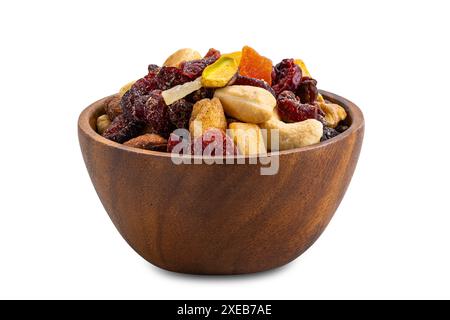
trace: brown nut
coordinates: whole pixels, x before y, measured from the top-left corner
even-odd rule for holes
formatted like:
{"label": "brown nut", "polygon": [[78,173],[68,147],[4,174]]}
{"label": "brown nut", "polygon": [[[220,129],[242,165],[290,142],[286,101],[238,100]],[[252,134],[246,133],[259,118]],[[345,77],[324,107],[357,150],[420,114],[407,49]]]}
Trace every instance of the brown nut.
{"label": "brown nut", "polygon": [[121,99],[118,94],[110,97],[106,100],[104,105],[104,109],[110,120],[113,121],[118,115],[122,114],[122,110],[120,104]]}
{"label": "brown nut", "polygon": [[97,123],[96,121],[97,128],[97,132],[102,135],[110,125],[111,124],[111,120],[109,119],[108,115],[105,114],[97,118]]}
{"label": "brown nut", "polygon": [[132,139],[124,143],[125,146],[155,151],[165,151],[167,148],[167,140],[164,138],[156,134],[151,134],[147,133],[147,134],[142,135]]}
{"label": "brown nut", "polygon": [[328,126],[334,128],[338,125],[340,121],[345,120],[347,116],[347,114],[344,108],[339,105],[330,103],[319,103],[319,106],[325,114],[325,119],[327,123]]}
{"label": "brown nut", "polygon": [[199,52],[189,48],[184,48],[178,50],[168,57],[164,63],[163,66],[174,67],[178,67],[182,62],[194,60],[201,59],[202,57]]}
{"label": "brown nut", "polygon": [[192,137],[196,138],[202,135],[207,129],[212,128],[221,129],[219,130],[225,131],[227,127],[227,122],[222,105],[219,99],[214,98],[212,99],[204,99],[199,101],[194,105],[190,120],[189,127],[190,132]]}

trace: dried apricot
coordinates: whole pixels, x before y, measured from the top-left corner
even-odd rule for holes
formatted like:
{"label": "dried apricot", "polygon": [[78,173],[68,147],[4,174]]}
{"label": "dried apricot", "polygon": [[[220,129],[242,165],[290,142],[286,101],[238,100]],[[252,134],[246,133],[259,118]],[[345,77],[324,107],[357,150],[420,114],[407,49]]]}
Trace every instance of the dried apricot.
{"label": "dried apricot", "polygon": [[272,83],[272,61],[269,59],[258,54],[255,50],[248,46],[244,46],[242,50],[242,56],[240,62],[239,72],[241,75],[262,80],[266,81],[270,86]]}

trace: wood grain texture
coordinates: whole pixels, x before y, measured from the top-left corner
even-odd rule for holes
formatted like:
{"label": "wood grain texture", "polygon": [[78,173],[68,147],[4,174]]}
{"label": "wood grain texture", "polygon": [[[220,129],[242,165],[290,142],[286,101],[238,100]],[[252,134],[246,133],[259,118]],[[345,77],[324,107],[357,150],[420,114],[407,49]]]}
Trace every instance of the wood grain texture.
{"label": "wood grain texture", "polygon": [[364,118],[358,107],[342,97],[323,91],[325,99],[345,107],[349,115],[350,128],[338,137],[313,146],[280,152],[280,166],[278,175],[260,176],[260,165],[243,164],[227,165],[173,165],[169,154],[130,148],[105,139],[94,131],[96,117],[102,113],[104,99],[96,102],[83,111],[79,119],[78,129],[80,145],[86,166],[103,206],[120,233],[134,250],[152,264],[171,271],[196,274],[238,274],[258,272],[281,266],[295,259],[311,246],[324,230],[343,198],[356,166],[364,136]]}

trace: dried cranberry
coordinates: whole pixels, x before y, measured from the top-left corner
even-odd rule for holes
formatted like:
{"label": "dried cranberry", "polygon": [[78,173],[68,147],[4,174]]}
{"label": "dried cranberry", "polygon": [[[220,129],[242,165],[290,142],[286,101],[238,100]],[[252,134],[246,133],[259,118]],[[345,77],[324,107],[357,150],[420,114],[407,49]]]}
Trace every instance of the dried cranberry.
{"label": "dried cranberry", "polygon": [[308,104],[302,104],[299,98],[291,91],[284,91],[278,96],[277,105],[278,113],[283,121],[288,122],[298,122],[303,121],[307,119],[318,119],[319,115],[319,109],[317,106]]}
{"label": "dried cranberry", "polygon": [[186,97],[186,100],[191,101],[189,102],[195,103],[206,98],[211,99],[213,98],[214,93],[214,89],[201,87],[201,89],[197,90]]}
{"label": "dried cranberry", "polygon": [[204,58],[195,60],[187,61],[181,63],[180,67],[182,75],[187,76],[191,81],[201,76],[204,69],[209,65],[215,62],[220,56],[220,52],[214,49],[210,49]]}
{"label": "dried cranberry", "polygon": [[157,89],[166,90],[178,85],[191,81],[191,80],[188,76],[184,75],[181,69],[176,67],[168,67],[164,66],[159,71],[155,78]]}
{"label": "dried cranberry", "polygon": [[229,85],[245,85],[257,87],[262,88],[268,91],[273,95],[276,97],[275,92],[269,84],[263,80],[253,78],[240,75],[237,75],[230,83]]}
{"label": "dried cranberry", "polygon": [[189,122],[191,115],[193,107],[193,103],[189,102],[185,99],[181,99],[168,106],[168,111],[170,120],[173,125],[177,128],[189,128]]}
{"label": "dried cranberry", "polygon": [[186,154],[191,154],[192,148],[188,139],[183,139],[183,137],[181,136],[176,135],[175,133],[171,133],[168,140],[167,145],[167,152],[172,153],[174,148],[180,144],[183,144],[179,146],[179,150],[178,154],[183,154],[183,152],[188,153]]}
{"label": "dried cranberry", "polygon": [[115,142],[122,143],[131,139],[138,135],[143,126],[142,123],[135,121],[129,121],[123,114],[116,117],[111,124],[103,134],[103,138],[104,137]]}
{"label": "dried cranberry", "polygon": [[325,141],[334,137],[340,134],[339,133],[339,132],[331,127],[325,126],[323,128],[323,135],[321,139],[321,141]]}
{"label": "dried cranberry", "polygon": [[226,135],[225,133],[218,129],[210,129],[205,131],[201,137],[197,138],[192,146],[192,150],[194,155],[213,156],[226,156],[237,155],[237,150],[231,138]]}
{"label": "dried cranberry", "polygon": [[316,80],[308,77],[303,77],[299,86],[297,89],[296,93],[299,97],[302,103],[314,104],[316,100],[318,95],[317,82]]}
{"label": "dried cranberry", "polygon": [[298,65],[295,64],[293,59],[285,59],[275,66],[272,78],[272,87],[277,95],[286,90],[295,92],[300,84],[302,77],[302,72]]}
{"label": "dried cranberry", "polygon": [[147,95],[153,90],[157,88],[158,84],[156,77],[160,70],[160,66],[159,68],[158,66],[153,64],[148,66],[148,74],[144,77],[140,79],[134,84],[132,88],[136,90],[140,95]]}
{"label": "dried cranberry", "polygon": [[162,90],[155,90],[150,93],[144,109],[144,119],[145,123],[149,125],[154,131],[163,136],[167,136],[170,131],[170,120],[169,116],[168,109],[161,94]]}
{"label": "dried cranberry", "polygon": [[145,121],[145,113],[146,103],[150,95],[143,95],[141,91],[137,87],[132,87],[129,91],[125,93],[121,100],[121,107],[125,116],[129,119],[133,121]]}

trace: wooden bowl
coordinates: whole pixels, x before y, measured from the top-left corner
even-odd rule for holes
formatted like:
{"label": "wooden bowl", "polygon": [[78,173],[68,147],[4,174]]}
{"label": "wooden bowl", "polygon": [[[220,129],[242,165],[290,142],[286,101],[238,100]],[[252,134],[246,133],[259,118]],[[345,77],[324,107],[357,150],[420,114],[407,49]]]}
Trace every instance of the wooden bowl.
{"label": "wooden bowl", "polygon": [[324,230],[343,198],[356,166],[362,144],[364,131],[364,121],[362,113],[355,104],[339,96],[322,91],[326,99],[345,107],[349,115],[348,119],[349,129],[335,138],[312,146],[279,152],[279,174],[266,176],[260,175],[260,165],[249,164],[175,165],[171,160],[170,154],[130,148],[106,139],[94,132],[96,117],[103,113],[104,99],[97,101],[82,112],[78,125],[79,139],[84,160],[94,186],[103,205],[117,229],[134,250],[152,264],[170,271],[195,274],[216,274],[227,275],[259,272],[281,266],[295,259],[311,246]]}

